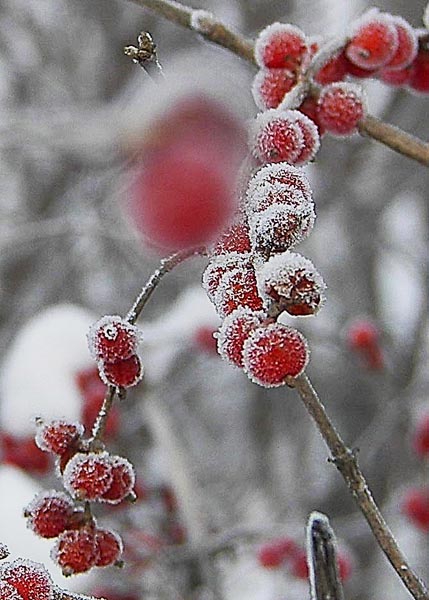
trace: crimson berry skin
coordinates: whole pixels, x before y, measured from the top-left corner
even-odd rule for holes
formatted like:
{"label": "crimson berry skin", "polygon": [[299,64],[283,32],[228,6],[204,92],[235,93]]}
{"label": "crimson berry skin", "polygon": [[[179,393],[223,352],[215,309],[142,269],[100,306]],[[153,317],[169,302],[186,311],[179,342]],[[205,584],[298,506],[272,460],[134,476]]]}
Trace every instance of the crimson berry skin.
{"label": "crimson berry skin", "polygon": [[415,453],[421,458],[425,458],[429,456],[429,413],[420,419],[413,433],[412,442],[412,446]]}
{"label": "crimson berry skin", "polygon": [[274,323],[267,326],[256,329],[251,337],[244,343],[243,354],[244,370],[252,381],[264,387],[278,387],[284,385],[289,378],[295,378],[304,372],[309,360],[309,351],[307,343],[303,335],[297,330],[278,323]]}
{"label": "crimson berry skin", "polygon": [[38,493],[24,510],[24,516],[27,517],[27,526],[35,533],[43,538],[54,538],[67,529],[70,524],[70,520],[73,514],[74,505],[70,498],[62,492],[52,490]]}
{"label": "crimson berry skin", "polygon": [[59,537],[56,544],[52,550],[51,555],[52,560],[62,568],[63,575],[67,576],[88,571],[95,565],[98,558],[97,548],[95,538],[95,533],[92,527],[84,527],[80,529],[64,531]]}
{"label": "crimson berry skin", "polygon": [[429,488],[415,488],[408,490],[401,504],[401,510],[416,527],[422,531],[427,532],[429,531]]}
{"label": "crimson berry skin", "polygon": [[124,360],[119,360],[112,363],[108,363],[100,364],[100,376],[106,384],[113,385],[117,387],[128,388],[137,385],[141,380],[143,376],[143,368],[139,358],[136,354]]}
{"label": "crimson berry skin", "polygon": [[50,452],[59,456],[66,454],[75,443],[84,433],[84,427],[79,423],[71,423],[63,419],[60,419],[45,423],[41,420],[36,420],[38,430],[35,439],[37,446],[42,450],[46,452]]}
{"label": "crimson berry skin", "polygon": [[119,360],[125,360],[131,357],[135,352],[142,336],[138,328],[119,316],[115,316],[105,315],[90,327],[87,337],[89,350],[94,359],[106,363],[113,363]]}
{"label": "crimson berry skin", "polygon": [[242,305],[254,310],[261,310],[263,307],[263,302],[258,293],[255,274],[253,267],[245,269],[235,269],[222,276],[219,286],[214,298],[214,305],[220,316],[224,317]]}
{"label": "crimson berry skin", "polygon": [[23,600],[23,598],[14,587],[5,581],[0,581],[0,600]]}
{"label": "crimson berry skin", "polygon": [[108,459],[111,466],[112,479],[107,490],[102,495],[98,500],[111,504],[118,504],[132,493],[135,483],[135,473],[133,465],[126,459],[122,457],[110,455]]}
{"label": "crimson berry skin", "polygon": [[256,105],[259,109],[264,110],[276,108],[280,105],[283,100],[285,95],[296,85],[297,79],[296,75],[288,69],[261,69],[255,76],[252,86],[252,94]]}
{"label": "crimson berry skin", "polygon": [[193,336],[193,342],[195,347],[206,354],[212,354],[217,355],[217,344],[215,339],[214,334],[216,330],[209,326],[200,326],[195,332]]}
{"label": "crimson berry skin", "polygon": [[253,154],[261,163],[280,162],[284,161],[290,164],[294,164],[304,148],[304,137],[300,127],[289,114],[291,111],[285,111],[272,109],[258,114],[250,130],[250,148]]}
{"label": "crimson berry skin", "polygon": [[305,66],[309,59],[310,55],[305,34],[297,27],[291,24],[277,23],[273,23],[261,31],[256,40],[254,53],[256,62],[260,67],[275,68],[286,68],[294,72],[298,71]]}
{"label": "crimson berry skin", "polygon": [[239,307],[225,318],[217,334],[217,345],[220,356],[229,362],[239,367],[243,367],[243,346],[245,342],[255,329],[259,326],[266,317],[264,311],[254,311],[246,307]]}
{"label": "crimson berry skin", "polygon": [[351,135],[356,132],[359,122],[364,118],[366,111],[366,103],[364,95],[360,87],[350,83],[339,82],[331,84],[322,89],[318,102],[318,119],[327,132],[338,137]]}
{"label": "crimson berry skin", "polygon": [[293,539],[285,537],[270,541],[260,548],[257,556],[259,564],[263,567],[269,569],[274,569],[280,567],[287,560],[291,559],[299,549],[297,544]]}
{"label": "crimson berry skin", "polygon": [[109,488],[113,481],[112,466],[110,456],[106,451],[99,453],[90,453],[86,454],[80,453],[75,454],[67,464],[63,472],[64,486],[68,492],[80,500],[85,500],[92,501],[99,500],[102,496]]}
{"label": "crimson berry skin", "polygon": [[318,71],[314,77],[314,80],[321,85],[325,85],[343,80],[348,72],[348,62],[344,53],[340,51],[325,63],[325,65]]}
{"label": "crimson berry skin", "polygon": [[214,303],[216,294],[218,290],[221,279],[223,275],[236,269],[247,269],[250,265],[249,255],[240,255],[234,252],[229,254],[223,254],[219,256],[216,256],[210,261],[203,274],[202,283],[203,287],[207,294],[210,300]]}
{"label": "crimson berry skin", "polygon": [[386,66],[393,58],[398,48],[399,43],[396,28],[390,16],[379,12],[376,10],[371,10],[355,23],[351,35],[351,40],[347,46],[345,51],[348,59],[357,66],[363,69],[371,70],[380,68]]}
{"label": "crimson berry skin", "polygon": [[250,252],[251,249],[249,235],[249,229],[247,223],[243,221],[239,221],[229,226],[227,230],[222,233],[212,250],[211,255],[228,255],[232,253],[236,254],[245,255]]}
{"label": "crimson berry skin", "polygon": [[120,559],[123,549],[122,540],[115,532],[108,530],[96,530],[95,534],[96,558],[95,566],[99,567],[103,567],[115,564]]}
{"label": "crimson berry skin", "polygon": [[411,66],[411,75],[408,84],[410,90],[424,94],[429,94],[429,51],[425,49],[420,49],[415,60],[413,62]]}
{"label": "crimson berry skin", "polygon": [[18,593],[23,600],[51,600],[53,593],[53,583],[49,574],[42,564],[25,559],[18,559],[12,562],[2,565],[1,574],[1,580],[11,585]]}

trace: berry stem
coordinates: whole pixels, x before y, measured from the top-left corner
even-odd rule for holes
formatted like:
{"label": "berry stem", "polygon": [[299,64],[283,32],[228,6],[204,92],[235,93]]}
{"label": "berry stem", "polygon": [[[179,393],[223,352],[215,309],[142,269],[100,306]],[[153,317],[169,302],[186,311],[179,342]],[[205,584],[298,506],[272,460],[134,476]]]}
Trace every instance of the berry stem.
{"label": "berry stem", "polygon": [[168,257],[161,259],[159,268],[151,275],[149,279],[140,292],[130,310],[126,316],[126,320],[131,324],[135,324],[144,307],[154,291],[162,279],[164,275],[171,271],[185,260],[191,257],[199,255],[205,255],[206,251],[204,247],[198,247],[185,250],[175,253]]}
{"label": "berry stem", "polygon": [[113,386],[109,386],[105,397],[102,405],[94,423],[90,440],[89,441],[89,446],[91,450],[95,450],[95,447],[101,442],[106,426],[108,417],[113,404],[116,392],[116,388]]}
{"label": "berry stem", "polygon": [[107,600],[103,598],[99,598],[95,599],[94,597],[76,593],[72,593],[61,589],[54,589],[53,596],[53,600]]}
{"label": "berry stem", "polygon": [[[370,137],[395,151],[424,165],[429,167],[429,143],[425,143],[413,136],[390,124],[384,122],[368,114],[361,122],[359,128],[361,135]],[[207,14],[207,16],[198,16],[198,33],[207,40],[224,47],[242,58],[255,65],[254,50],[253,42],[230,30],[213,16]],[[169,20],[194,31],[196,30],[192,23],[192,18],[198,11],[173,0],[129,0],[138,5],[148,8]],[[333,48],[338,49],[337,44],[333,43]]]}
{"label": "berry stem", "polygon": [[417,600],[429,600],[429,594],[425,585],[410,567],[405,557],[401,551],[392,533],[374,500],[365,478],[359,467],[355,453],[347,447],[328,416],[324,407],[307,376],[304,374],[296,378],[294,385],[308,412],[314,421],[332,455],[332,461],[340,472],[370,527],[379,545],[402,581],[412,596]]}

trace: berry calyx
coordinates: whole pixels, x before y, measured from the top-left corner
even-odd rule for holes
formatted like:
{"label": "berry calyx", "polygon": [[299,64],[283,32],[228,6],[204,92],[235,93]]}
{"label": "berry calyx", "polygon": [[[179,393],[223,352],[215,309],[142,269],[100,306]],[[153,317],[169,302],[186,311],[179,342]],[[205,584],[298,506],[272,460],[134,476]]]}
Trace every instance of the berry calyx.
{"label": "berry calyx", "polygon": [[75,497],[80,500],[99,500],[102,496],[109,488],[113,481],[112,466],[110,456],[107,452],[95,453],[92,452],[87,454],[79,453],[75,454],[67,464],[64,470],[64,487]]}
{"label": "berry calyx", "polygon": [[35,438],[36,444],[41,450],[61,456],[69,452],[69,451],[83,434],[85,429],[79,422],[71,423],[63,419],[56,420],[46,423],[41,419],[37,419],[36,424],[38,428]]}
{"label": "berry calyx", "polygon": [[30,560],[18,559],[2,566],[1,575],[2,581],[6,582],[16,590],[22,600],[39,600],[52,598],[53,590],[53,583],[49,574],[42,564]]}
{"label": "berry calyx", "polygon": [[96,563],[98,555],[93,527],[89,526],[74,530],[69,530],[62,533],[59,537],[56,544],[52,550],[51,555],[52,560],[62,568],[63,575],[68,576],[78,573],[82,573],[91,569]]}
{"label": "berry calyx", "polygon": [[107,384],[125,388],[132,387],[138,384],[141,380],[143,376],[143,368],[140,360],[137,355],[133,355],[126,360],[119,360],[113,363],[105,363],[100,366],[100,376]]}
{"label": "berry calyx", "polygon": [[256,63],[261,67],[287,69],[296,72],[305,66],[310,56],[305,34],[297,27],[290,24],[277,23],[273,23],[261,31],[256,39],[254,53]]}
{"label": "berry calyx", "polygon": [[70,498],[62,492],[50,490],[37,494],[24,510],[24,516],[27,517],[27,526],[36,534],[43,538],[54,538],[67,529],[70,524],[70,520],[73,514],[74,505]]}
{"label": "berry calyx", "polygon": [[220,356],[236,366],[243,367],[243,347],[245,342],[255,329],[262,324],[262,322],[266,317],[265,313],[261,311],[254,311],[246,307],[239,307],[225,318],[217,334],[217,346]]}
{"label": "berry calyx", "polygon": [[340,82],[331,84],[322,89],[318,102],[318,120],[328,133],[335,136],[347,136],[356,132],[359,122],[364,118],[366,111],[366,105],[363,93],[360,87],[353,84]]}
{"label": "berry calyx", "polygon": [[309,351],[307,343],[303,335],[297,330],[278,323],[274,323],[264,327],[257,328],[244,344],[243,353],[243,363],[245,371],[253,382],[265,387],[276,387],[286,384],[289,378],[294,378],[300,375],[307,366],[309,358]]}
{"label": "berry calyx", "polygon": [[91,354],[95,360],[107,363],[113,363],[119,360],[125,360],[129,358],[134,354],[141,339],[141,333],[139,329],[121,317],[116,316],[104,316],[91,326],[87,336],[89,349]]}

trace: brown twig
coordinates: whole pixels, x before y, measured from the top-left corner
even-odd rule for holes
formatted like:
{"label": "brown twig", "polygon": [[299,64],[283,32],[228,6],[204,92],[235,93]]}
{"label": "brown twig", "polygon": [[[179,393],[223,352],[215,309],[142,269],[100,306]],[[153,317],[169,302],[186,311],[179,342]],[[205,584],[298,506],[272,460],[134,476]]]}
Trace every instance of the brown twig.
{"label": "brown twig", "polygon": [[[252,41],[229,29],[212,15],[204,11],[196,10],[172,0],[129,0],[134,3],[151,10],[171,21],[200,34],[207,40],[225,48],[251,63],[255,65],[254,50],[254,45]],[[362,135],[370,137],[399,153],[429,167],[429,143],[426,143],[394,126],[384,122],[368,114],[360,124],[359,131]]]}
{"label": "brown twig", "polygon": [[317,394],[305,373],[297,378],[294,386],[298,392],[308,412],[315,422],[332,455],[332,461],[340,472],[353,496],[369,525],[379,545],[411,595],[417,600],[429,600],[429,594],[424,584],[408,564],[395,539],[373,498],[365,478],[360,469],[355,454],[347,447],[328,416]]}

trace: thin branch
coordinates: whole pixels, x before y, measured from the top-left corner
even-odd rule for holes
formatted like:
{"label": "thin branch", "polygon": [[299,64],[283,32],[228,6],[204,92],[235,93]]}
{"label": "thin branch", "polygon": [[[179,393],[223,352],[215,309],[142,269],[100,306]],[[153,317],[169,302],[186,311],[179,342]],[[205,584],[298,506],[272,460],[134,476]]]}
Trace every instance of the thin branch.
{"label": "thin branch", "polygon": [[94,450],[98,443],[101,443],[104,434],[111,408],[112,408],[114,400],[116,394],[116,390],[115,386],[109,386],[102,405],[94,423],[90,440],[89,441],[89,447]]}
{"label": "thin branch", "polygon": [[[255,65],[254,50],[254,45],[252,41],[229,29],[208,12],[194,9],[171,0],[129,0],[138,5],[149,9],[171,21],[200,34],[207,40],[225,48]],[[424,142],[392,125],[384,122],[368,114],[360,124],[359,131],[362,135],[370,137],[395,151],[424,165],[429,167],[429,144]]]}
{"label": "thin branch", "polygon": [[324,407],[305,373],[297,378],[294,386],[298,392],[308,412],[315,422],[332,455],[332,460],[341,474],[370,527],[378,543],[400,578],[412,596],[417,600],[429,600],[429,594],[424,584],[411,568],[398,546],[396,541],[373,498],[367,483],[358,465],[357,459],[353,451],[346,446],[327,414]]}
{"label": "thin branch", "polygon": [[137,297],[126,318],[131,324],[135,324],[144,307],[154,291],[162,279],[164,275],[168,273],[185,260],[191,257],[206,254],[206,249],[201,247],[184,250],[176,253],[166,258],[162,259],[159,267],[151,276]]}

